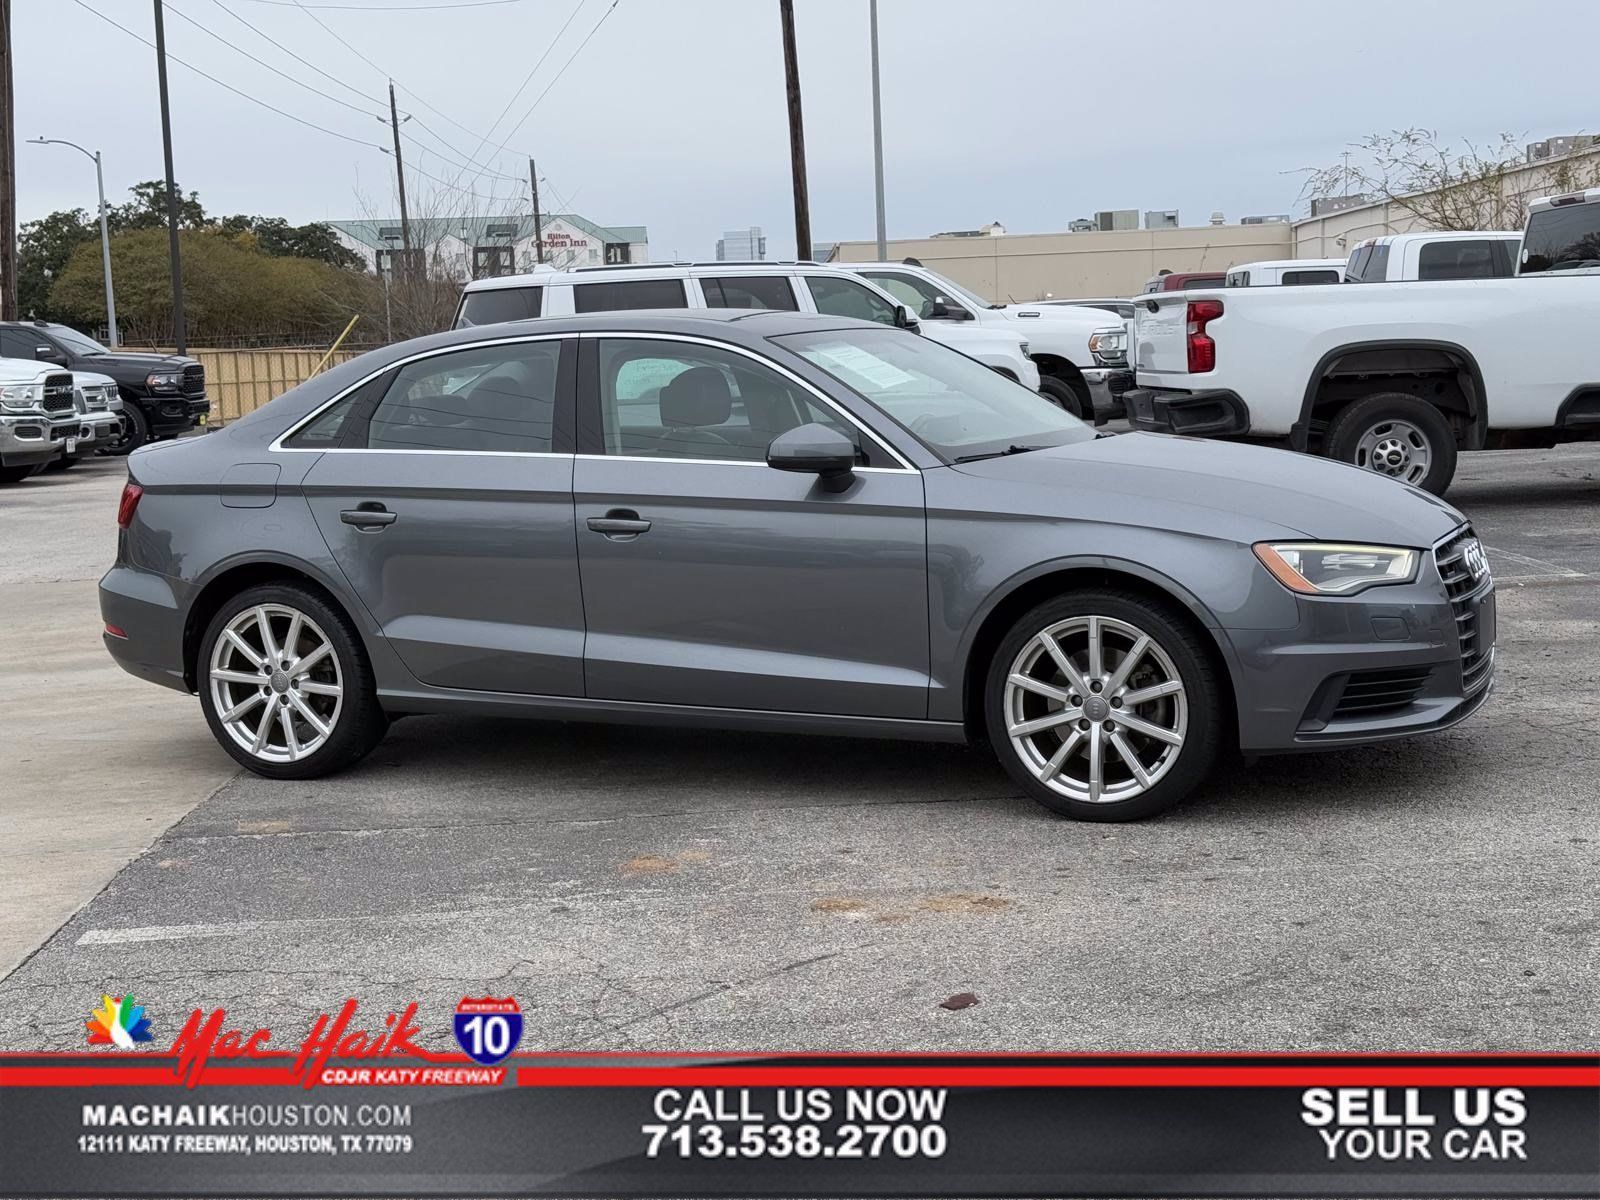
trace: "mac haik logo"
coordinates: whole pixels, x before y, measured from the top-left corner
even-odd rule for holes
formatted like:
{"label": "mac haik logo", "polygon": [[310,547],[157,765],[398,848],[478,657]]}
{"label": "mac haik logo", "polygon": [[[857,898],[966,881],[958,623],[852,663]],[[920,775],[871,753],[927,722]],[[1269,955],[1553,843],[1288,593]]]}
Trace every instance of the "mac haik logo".
{"label": "mac haik logo", "polygon": [[[382,1031],[374,1032],[353,1025],[359,1002],[347,998],[336,1016],[325,1012],[317,1016],[308,1035],[301,1042],[289,1069],[294,1079],[308,1089],[321,1081],[329,1060],[369,1060],[400,1055],[420,1057],[424,1054],[411,1039],[421,1032],[414,1020],[420,1006],[413,1001],[401,1014],[387,1013]],[[197,1086],[210,1060],[269,1059],[278,1054],[271,1046],[272,1030],[261,1026],[250,1032],[226,1028],[227,1010],[218,1007],[207,1014],[195,1008],[171,1048],[177,1060],[173,1072],[190,1087]]]}
{"label": "mac haik logo", "polygon": [[86,1022],[88,1045],[112,1045],[124,1049],[133,1049],[138,1044],[151,1042],[153,1038],[150,1019],[144,1015],[144,1007],[135,1003],[132,995],[118,996],[102,995],[102,1007],[94,1010],[91,1018]]}
{"label": "mac haik logo", "polygon": [[523,1030],[523,1018],[515,998],[496,999],[486,996],[482,998],[463,997],[454,1012],[453,1027],[456,1040],[468,1056],[481,1065],[492,1066],[508,1057],[520,1041]]}

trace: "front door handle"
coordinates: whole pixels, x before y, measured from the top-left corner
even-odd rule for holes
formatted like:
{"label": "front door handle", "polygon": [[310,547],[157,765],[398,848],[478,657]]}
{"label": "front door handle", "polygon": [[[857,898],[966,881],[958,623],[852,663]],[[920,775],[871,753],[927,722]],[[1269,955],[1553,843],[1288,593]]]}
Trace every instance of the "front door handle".
{"label": "front door handle", "polygon": [[375,502],[365,502],[353,510],[341,510],[340,515],[341,522],[365,530],[378,530],[394,523],[397,519],[397,514],[387,511],[383,505]]}
{"label": "front door handle", "polygon": [[592,517],[587,519],[587,526],[591,531],[603,534],[613,540],[631,540],[651,529],[651,522],[640,518],[635,510],[618,508],[608,511],[604,517]]}

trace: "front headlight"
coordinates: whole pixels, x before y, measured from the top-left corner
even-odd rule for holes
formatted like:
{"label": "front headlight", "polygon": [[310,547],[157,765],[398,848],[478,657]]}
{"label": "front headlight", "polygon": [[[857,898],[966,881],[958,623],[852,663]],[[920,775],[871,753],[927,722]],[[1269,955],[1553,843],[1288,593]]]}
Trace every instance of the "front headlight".
{"label": "front headlight", "polygon": [[177,391],[180,385],[181,377],[179,373],[170,373],[164,372],[148,374],[146,381],[147,386],[153,391]]}
{"label": "front headlight", "polygon": [[1124,356],[1126,348],[1126,338],[1125,331],[1102,331],[1091,335],[1088,345],[1091,353],[1107,358]]}
{"label": "front headlight", "polygon": [[1270,573],[1289,590],[1304,594],[1349,595],[1372,586],[1406,583],[1414,579],[1419,561],[1419,551],[1405,548],[1338,543],[1258,543],[1253,546],[1254,553]]}
{"label": "front headlight", "polygon": [[24,410],[39,407],[43,399],[43,383],[29,383],[0,387],[0,407],[17,410]]}

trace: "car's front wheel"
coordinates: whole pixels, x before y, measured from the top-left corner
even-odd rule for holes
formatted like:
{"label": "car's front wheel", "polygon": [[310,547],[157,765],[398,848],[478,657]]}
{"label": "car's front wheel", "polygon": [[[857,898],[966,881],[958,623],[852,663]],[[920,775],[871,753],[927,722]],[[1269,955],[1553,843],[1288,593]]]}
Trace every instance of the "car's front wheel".
{"label": "car's front wheel", "polygon": [[1039,392],[1065,411],[1084,420],[1093,422],[1094,416],[1092,399],[1085,385],[1053,376],[1043,375],[1040,381]]}
{"label": "car's front wheel", "polygon": [[150,438],[149,421],[137,404],[131,400],[125,400],[121,416],[121,426],[117,438],[100,452],[109,456],[125,456],[146,443]]}
{"label": "car's front wheel", "polygon": [[1121,821],[1147,817],[1177,804],[1208,774],[1216,758],[1222,725],[1220,683],[1199,635],[1168,606],[1133,592],[1094,589],[1068,593],[1043,603],[1024,615],[1005,636],[990,664],[986,690],[986,720],[991,742],[1009,773],[1033,799],[1057,813],[1084,820]]}
{"label": "car's front wheel", "polygon": [[350,765],[369,753],[383,735],[388,724],[377,699],[371,667],[358,636],[346,617],[312,590],[293,584],[269,584],[248,589],[228,601],[211,621],[201,641],[198,684],[205,717],[219,743],[237,761],[257,774],[276,779],[301,779],[322,776]]}

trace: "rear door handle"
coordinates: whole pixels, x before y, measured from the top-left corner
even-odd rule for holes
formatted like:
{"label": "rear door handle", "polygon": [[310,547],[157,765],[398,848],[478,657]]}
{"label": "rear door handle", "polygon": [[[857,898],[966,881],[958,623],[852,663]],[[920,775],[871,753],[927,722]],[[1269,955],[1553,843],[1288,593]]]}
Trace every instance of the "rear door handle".
{"label": "rear door handle", "polygon": [[651,522],[640,518],[635,510],[618,508],[608,511],[604,517],[592,517],[587,519],[587,526],[591,531],[600,533],[614,540],[630,540],[651,529]]}
{"label": "rear door handle", "polygon": [[342,510],[339,517],[343,523],[362,529],[377,530],[392,524],[397,520],[397,514],[387,511],[383,505],[373,502],[365,502],[353,510]]}

